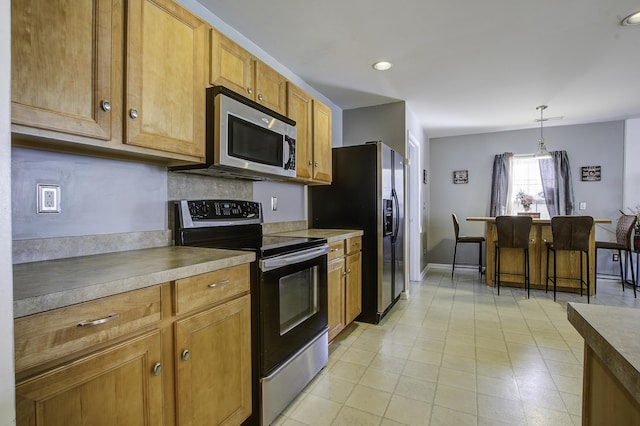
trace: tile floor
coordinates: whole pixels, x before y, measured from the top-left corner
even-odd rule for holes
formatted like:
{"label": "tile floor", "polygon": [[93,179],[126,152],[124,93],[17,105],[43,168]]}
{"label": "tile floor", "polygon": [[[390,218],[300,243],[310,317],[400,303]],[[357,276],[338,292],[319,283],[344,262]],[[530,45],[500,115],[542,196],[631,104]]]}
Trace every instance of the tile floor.
{"label": "tile floor", "polygon": [[[566,302],[573,301],[586,303],[586,296],[559,293],[555,303],[551,294],[533,290],[528,300],[524,290],[502,287],[500,296],[482,282],[476,270],[457,269],[454,281],[447,269],[431,269],[422,282],[411,282],[410,300],[400,300],[379,325],[354,323],[331,343],[329,363],[290,405],[274,423],[278,426],[309,425],[545,425],[581,425],[583,340],[566,318]],[[618,281],[599,279],[597,296],[591,298],[591,303],[636,307],[640,309],[640,297],[635,300],[630,287],[623,293]]]}

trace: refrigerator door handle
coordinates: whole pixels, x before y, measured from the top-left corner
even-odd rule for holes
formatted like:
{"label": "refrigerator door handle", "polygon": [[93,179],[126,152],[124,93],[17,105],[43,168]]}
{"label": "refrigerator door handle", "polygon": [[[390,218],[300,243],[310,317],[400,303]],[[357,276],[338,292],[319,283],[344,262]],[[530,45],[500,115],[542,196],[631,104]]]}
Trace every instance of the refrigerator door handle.
{"label": "refrigerator door handle", "polygon": [[393,217],[394,224],[394,228],[392,238],[392,243],[396,242],[398,236],[400,224],[400,215],[398,198],[395,189],[392,189],[392,194],[394,209],[394,214],[393,212],[394,218]]}

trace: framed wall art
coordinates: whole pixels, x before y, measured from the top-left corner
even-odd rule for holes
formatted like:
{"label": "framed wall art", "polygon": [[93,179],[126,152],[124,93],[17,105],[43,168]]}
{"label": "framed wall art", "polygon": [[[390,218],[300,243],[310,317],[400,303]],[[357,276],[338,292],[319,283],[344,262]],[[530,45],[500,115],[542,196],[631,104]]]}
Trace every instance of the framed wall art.
{"label": "framed wall art", "polygon": [[581,168],[581,181],[601,181],[601,166],[585,166]]}
{"label": "framed wall art", "polygon": [[468,182],[468,170],[459,170],[453,172],[453,183],[456,184],[467,184]]}

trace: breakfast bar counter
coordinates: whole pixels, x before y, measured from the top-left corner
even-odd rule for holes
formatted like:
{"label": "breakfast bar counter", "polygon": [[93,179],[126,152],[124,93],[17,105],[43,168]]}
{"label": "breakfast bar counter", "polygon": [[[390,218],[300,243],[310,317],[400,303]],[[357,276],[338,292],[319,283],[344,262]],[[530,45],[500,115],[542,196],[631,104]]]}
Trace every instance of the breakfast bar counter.
{"label": "breakfast bar counter", "polygon": [[[530,261],[530,277],[531,289],[545,289],[547,263],[546,256],[546,246],[545,241],[553,241],[550,223],[550,219],[543,219],[533,218],[533,222],[530,235],[529,257]],[[581,288],[579,280],[567,278],[580,278],[580,254],[576,252],[567,252],[559,251],[557,257],[558,291],[573,292],[579,293]],[[522,250],[512,249],[501,249],[502,265],[501,285],[516,287],[524,287],[524,279],[522,274],[523,256]],[[494,247],[497,240],[497,232],[495,222],[495,217],[467,217],[467,221],[480,221],[486,223],[486,284],[494,287]],[[589,264],[590,294],[594,295],[595,271],[595,223],[612,223],[607,219],[594,219],[594,224],[590,236]]]}

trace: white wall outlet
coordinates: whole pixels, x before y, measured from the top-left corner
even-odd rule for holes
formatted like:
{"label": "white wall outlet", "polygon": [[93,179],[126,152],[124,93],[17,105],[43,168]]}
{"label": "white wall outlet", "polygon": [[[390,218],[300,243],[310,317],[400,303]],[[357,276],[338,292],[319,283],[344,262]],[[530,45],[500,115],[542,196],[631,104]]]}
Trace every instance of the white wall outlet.
{"label": "white wall outlet", "polygon": [[579,210],[586,210],[587,207],[585,206],[587,205],[586,202],[580,202],[579,205]]}
{"label": "white wall outlet", "polygon": [[272,211],[277,211],[277,197],[273,196],[271,198],[271,207]]}
{"label": "white wall outlet", "polygon": [[53,184],[37,184],[37,213],[60,213],[60,186]]}

